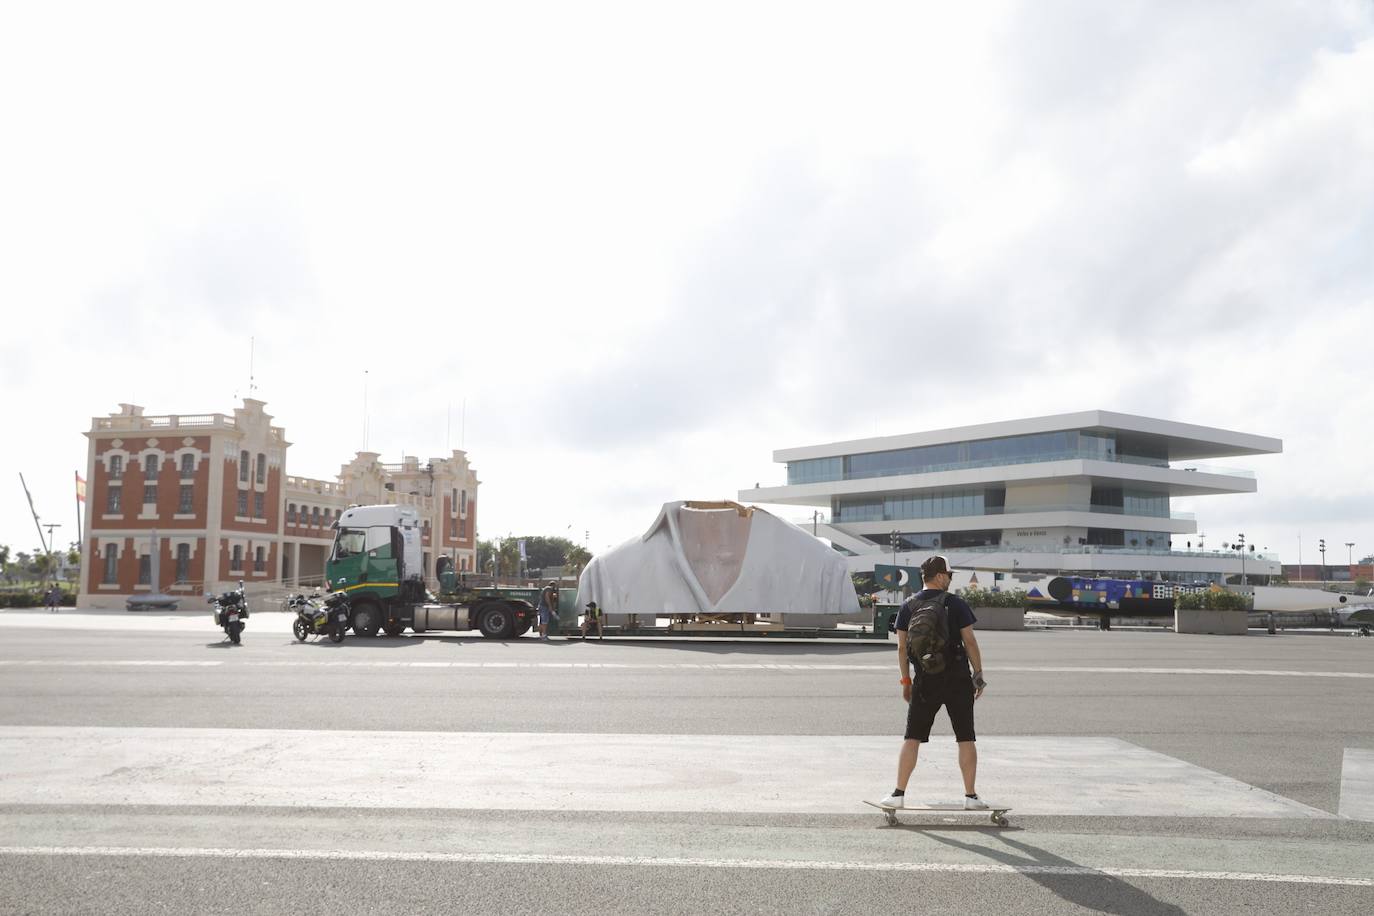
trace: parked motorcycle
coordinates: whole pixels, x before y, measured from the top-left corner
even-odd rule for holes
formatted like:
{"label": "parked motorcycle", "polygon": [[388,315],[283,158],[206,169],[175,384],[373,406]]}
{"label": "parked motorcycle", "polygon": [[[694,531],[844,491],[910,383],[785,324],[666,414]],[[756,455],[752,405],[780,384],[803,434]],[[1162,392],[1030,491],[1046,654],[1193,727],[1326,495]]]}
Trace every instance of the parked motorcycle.
{"label": "parked motorcycle", "polygon": [[238,589],[224,593],[218,596],[213,595],[207,596],[207,602],[213,605],[213,616],[216,626],[223,628],[232,644],[240,644],[242,632],[249,614],[242,580],[240,580]]}
{"label": "parked motorcycle", "polygon": [[296,612],[297,617],[293,623],[293,632],[297,639],[302,642],[312,635],[327,635],[332,642],[341,643],[348,625],[350,609],[348,595],[341,591],[332,593],[322,599],[318,594],[308,597],[301,593],[288,598],[288,607]]}

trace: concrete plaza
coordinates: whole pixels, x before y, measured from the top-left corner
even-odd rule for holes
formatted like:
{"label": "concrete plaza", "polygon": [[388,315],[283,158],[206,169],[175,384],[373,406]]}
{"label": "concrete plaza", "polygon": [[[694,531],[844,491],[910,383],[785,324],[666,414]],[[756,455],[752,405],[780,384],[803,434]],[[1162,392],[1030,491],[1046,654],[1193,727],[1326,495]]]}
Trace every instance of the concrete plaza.
{"label": "concrete plaza", "polygon": [[[903,717],[894,650],[881,644],[516,640],[506,643],[461,636],[295,643],[285,614],[254,613],[240,648],[223,643],[207,614],[38,613],[0,611],[0,912],[862,912],[913,905],[932,912],[1233,912],[1318,906],[1330,912],[1364,912],[1374,894],[1374,640],[1318,635],[1207,637],[1154,632],[1036,631],[981,634],[990,691],[978,705],[981,794],[1015,808],[1004,831],[970,818],[915,820],[893,829],[861,802],[891,789]],[[938,722],[910,790],[918,799],[953,800],[960,792],[948,722]]]}

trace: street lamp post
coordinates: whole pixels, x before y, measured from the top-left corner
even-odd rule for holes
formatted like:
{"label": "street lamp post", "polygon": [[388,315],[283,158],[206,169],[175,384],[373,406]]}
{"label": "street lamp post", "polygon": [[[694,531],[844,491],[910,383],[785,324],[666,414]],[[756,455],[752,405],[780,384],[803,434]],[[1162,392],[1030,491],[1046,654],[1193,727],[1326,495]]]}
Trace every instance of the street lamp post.
{"label": "street lamp post", "polygon": [[1355,546],[1355,542],[1344,542],[1348,549],[1348,565],[1353,567],[1353,546]]}
{"label": "street lamp post", "polygon": [[898,531],[894,530],[890,532],[890,543],[893,553],[893,564],[894,570],[893,589],[894,593],[899,592],[900,574],[897,568],[897,556],[900,537]]}
{"label": "street lamp post", "polygon": [[1322,558],[1321,565],[1321,581],[1324,588],[1325,578],[1325,554],[1326,548],[1324,538],[1319,540],[1319,552]]}
{"label": "street lamp post", "polygon": [[48,538],[47,549],[48,557],[47,568],[45,572],[44,585],[47,583],[47,575],[51,573],[55,584],[57,577],[54,565],[55,561],[53,550],[53,546],[55,543],[53,531],[56,527],[61,527],[60,523],[44,523],[43,527],[48,528]]}
{"label": "street lamp post", "polygon": [[1241,584],[1243,588],[1247,583],[1245,567],[1245,533],[1238,534],[1238,542],[1233,545],[1240,554],[1240,558],[1242,562],[1242,580]]}

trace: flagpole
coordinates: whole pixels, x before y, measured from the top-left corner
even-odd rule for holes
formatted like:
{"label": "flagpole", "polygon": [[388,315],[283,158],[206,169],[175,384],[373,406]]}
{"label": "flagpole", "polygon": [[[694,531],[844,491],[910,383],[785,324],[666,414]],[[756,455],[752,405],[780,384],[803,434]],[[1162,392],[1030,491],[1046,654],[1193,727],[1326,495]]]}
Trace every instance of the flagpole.
{"label": "flagpole", "polygon": [[84,557],[84,543],[85,539],[82,524],[82,503],[84,498],[84,494],[82,490],[82,482],[78,471],[74,471],[74,475],[76,483],[76,509],[77,525],[76,529],[78,541],[77,542],[79,551]]}

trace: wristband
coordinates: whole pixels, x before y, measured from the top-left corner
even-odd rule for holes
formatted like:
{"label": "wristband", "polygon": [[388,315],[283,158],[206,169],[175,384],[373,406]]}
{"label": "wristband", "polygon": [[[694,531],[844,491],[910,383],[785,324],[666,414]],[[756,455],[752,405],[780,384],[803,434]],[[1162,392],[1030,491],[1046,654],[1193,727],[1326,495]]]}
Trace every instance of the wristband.
{"label": "wristband", "polygon": [[910,677],[904,677],[900,679],[900,684],[903,686],[912,686],[912,681]]}

